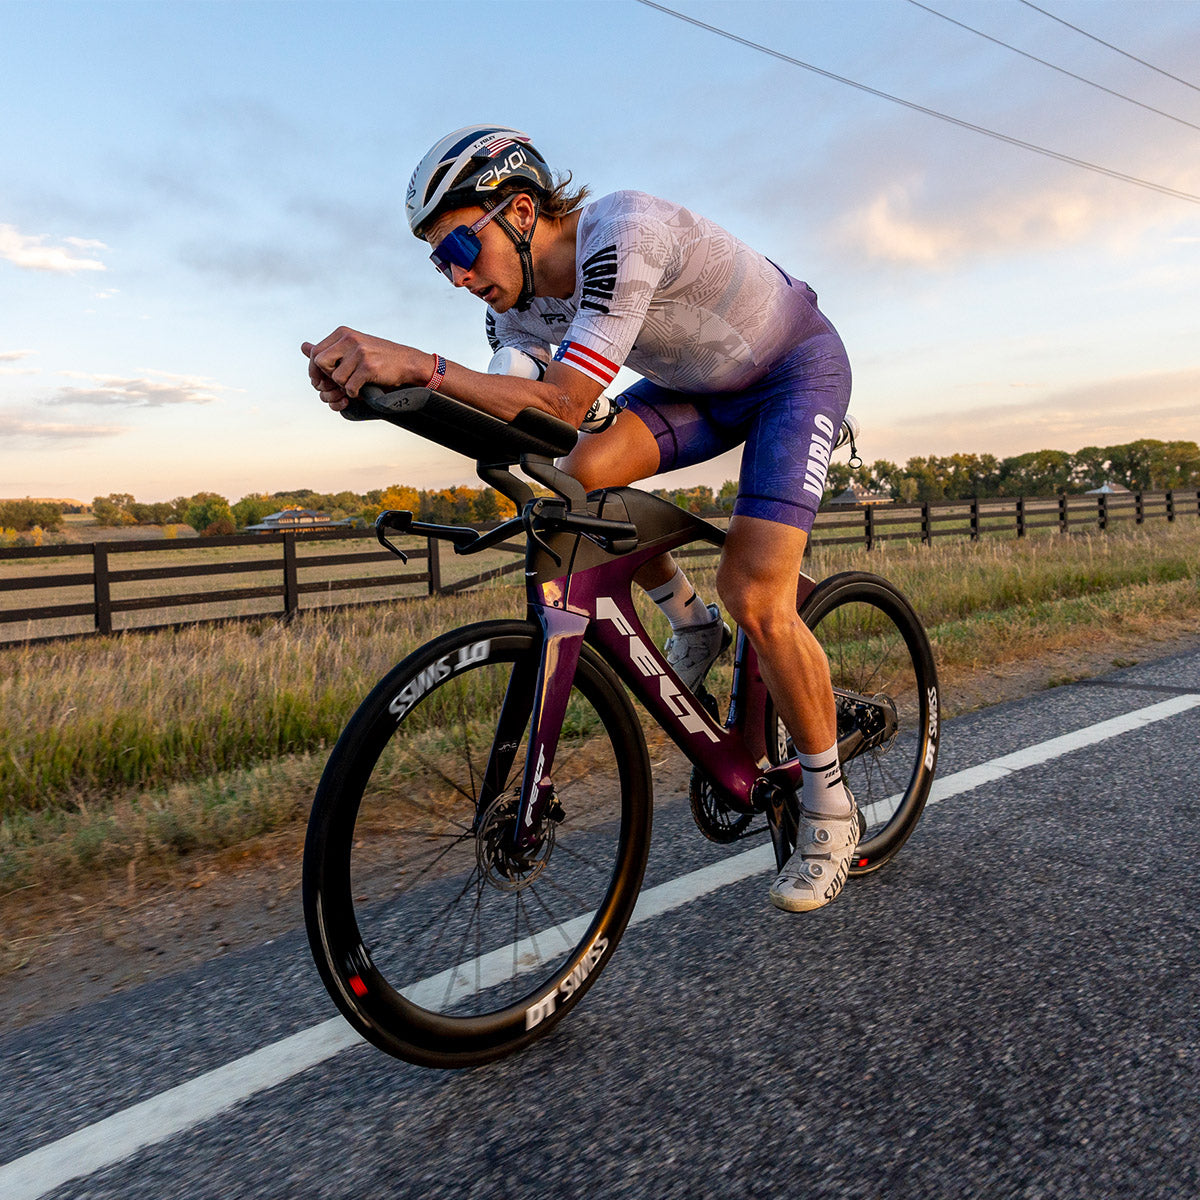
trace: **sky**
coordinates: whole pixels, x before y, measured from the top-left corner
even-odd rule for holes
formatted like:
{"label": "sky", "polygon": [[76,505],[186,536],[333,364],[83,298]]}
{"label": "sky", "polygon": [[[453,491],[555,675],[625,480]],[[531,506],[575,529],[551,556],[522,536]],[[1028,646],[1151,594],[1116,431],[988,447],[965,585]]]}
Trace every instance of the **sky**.
{"label": "sky", "polygon": [[[383,423],[351,424],[328,412],[308,385],[300,346],[347,324],[484,370],[489,356],[480,301],[445,284],[404,224],[403,192],[415,163],[444,132],[481,121],[524,129],[551,164],[602,193],[632,187],[691,206],[812,284],[851,353],[860,452],[867,461],[959,452],[1007,454],[1154,438],[1200,440],[1200,204],[1022,148],[834,80],[831,74],[1022,142],[1194,197],[1200,194],[1200,0],[1038,0],[929,0],[940,17],[907,0],[672,1],[677,11],[829,73],[807,70],[634,1],[238,2],[0,1],[0,497],[91,497],[123,491],[150,502],[210,489],[230,498],[297,488],[364,491],[398,482],[428,488],[475,482],[472,463]],[[738,470],[729,456],[663,479],[664,484],[719,484]],[[1032,62],[980,33],[1058,66]]]}

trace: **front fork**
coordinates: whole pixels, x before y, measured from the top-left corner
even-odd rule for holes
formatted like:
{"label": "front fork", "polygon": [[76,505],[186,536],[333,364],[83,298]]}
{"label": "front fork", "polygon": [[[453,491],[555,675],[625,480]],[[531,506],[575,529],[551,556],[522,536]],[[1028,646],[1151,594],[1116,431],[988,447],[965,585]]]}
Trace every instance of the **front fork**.
{"label": "front fork", "polygon": [[512,838],[517,849],[526,853],[537,848],[542,838],[542,831],[554,793],[552,770],[589,618],[584,615],[552,607],[538,607],[534,610],[541,627],[542,641],[536,679],[532,679],[529,665],[516,664],[508,686],[481,793],[481,814],[503,788],[523,731],[529,725],[525,767]]}

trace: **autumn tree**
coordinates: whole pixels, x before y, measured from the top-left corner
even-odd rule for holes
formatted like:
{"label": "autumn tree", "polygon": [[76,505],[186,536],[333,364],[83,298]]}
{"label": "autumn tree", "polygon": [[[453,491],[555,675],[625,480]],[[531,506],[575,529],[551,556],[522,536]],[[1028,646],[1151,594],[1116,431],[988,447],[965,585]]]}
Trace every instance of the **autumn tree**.
{"label": "autumn tree", "polygon": [[22,500],[12,500],[0,502],[0,528],[24,532],[37,528],[46,529],[55,529],[63,524],[62,510],[55,504],[26,498]]}
{"label": "autumn tree", "polygon": [[232,511],[226,498],[211,492],[199,492],[191,498],[184,513],[184,521],[199,533],[208,536],[222,536],[236,532],[236,527]]}
{"label": "autumn tree", "polygon": [[135,501],[132,494],[115,493],[102,497],[95,497],[93,501],[93,515],[97,523],[102,526],[115,527],[135,524],[136,520],[131,511]]}

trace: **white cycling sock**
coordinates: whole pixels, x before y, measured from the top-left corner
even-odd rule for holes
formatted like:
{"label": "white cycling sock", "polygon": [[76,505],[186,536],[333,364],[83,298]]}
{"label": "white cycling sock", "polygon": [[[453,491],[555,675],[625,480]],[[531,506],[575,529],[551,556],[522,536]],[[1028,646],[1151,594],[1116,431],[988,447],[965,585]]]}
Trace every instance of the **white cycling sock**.
{"label": "white cycling sock", "polygon": [[675,574],[666,584],[647,590],[647,594],[660,608],[668,618],[673,632],[710,623],[712,618],[706,606],[692,586],[681,568],[677,567]]}
{"label": "white cycling sock", "polygon": [[851,801],[844,788],[836,742],[828,751],[816,755],[798,754],[803,771],[800,800],[802,808],[811,813],[834,817],[845,817],[851,812]]}

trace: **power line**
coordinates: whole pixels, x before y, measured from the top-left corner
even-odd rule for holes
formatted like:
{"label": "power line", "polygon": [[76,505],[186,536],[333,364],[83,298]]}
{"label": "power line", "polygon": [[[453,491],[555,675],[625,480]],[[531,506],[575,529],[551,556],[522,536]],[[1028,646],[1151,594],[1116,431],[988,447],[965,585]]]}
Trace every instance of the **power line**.
{"label": "power line", "polygon": [[1187,120],[1144,103],[1099,83],[1018,48],[1002,40],[966,24],[917,0],[908,0],[909,3],[935,16],[1030,60],[1141,108],[1196,130],[1200,132],[1200,126]]}
{"label": "power line", "polygon": [[643,5],[761,53],[925,115],[933,117],[956,126],[1032,152],[1118,180],[1189,202],[1200,204],[1200,196],[1140,178],[1039,146],[898,97],[807,63],[778,51],[650,0],[637,0]]}
{"label": "power line", "polygon": [[1088,32],[1028,0],[1021,0],[1022,3],[1049,18],[1141,65],[1196,91],[1200,91],[1200,87],[1192,83],[1158,67]]}

